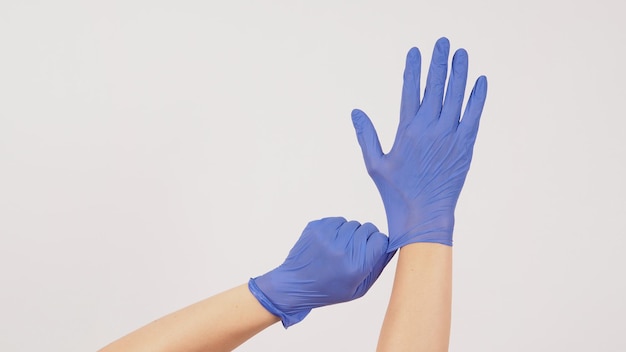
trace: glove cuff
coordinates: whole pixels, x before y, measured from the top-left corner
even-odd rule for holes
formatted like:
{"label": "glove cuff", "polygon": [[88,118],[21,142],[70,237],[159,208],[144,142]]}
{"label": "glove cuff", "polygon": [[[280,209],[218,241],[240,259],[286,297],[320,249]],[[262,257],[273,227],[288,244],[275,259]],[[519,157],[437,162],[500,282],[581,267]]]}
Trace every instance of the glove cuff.
{"label": "glove cuff", "polygon": [[253,295],[259,302],[264,308],[274,315],[280,317],[282,323],[285,329],[292,325],[296,324],[305,318],[309,314],[310,310],[307,310],[291,314],[287,314],[282,311],[273,303],[271,301],[263,292],[256,283],[255,278],[251,278],[248,283],[248,287],[250,291]]}
{"label": "glove cuff", "polygon": [[413,243],[437,243],[449,246],[453,245],[451,230],[443,230],[435,231],[429,230],[427,231],[411,231],[404,235],[393,238],[390,237],[390,241],[388,246],[387,253],[392,252],[406,245]]}

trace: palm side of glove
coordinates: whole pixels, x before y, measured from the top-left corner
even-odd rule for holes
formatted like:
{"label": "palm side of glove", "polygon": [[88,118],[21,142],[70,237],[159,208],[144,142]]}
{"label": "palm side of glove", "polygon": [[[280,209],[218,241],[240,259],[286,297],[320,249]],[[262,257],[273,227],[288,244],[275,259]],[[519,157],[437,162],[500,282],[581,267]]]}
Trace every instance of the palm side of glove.
{"label": "palm side of glove", "polygon": [[402,95],[400,121],[393,146],[388,154],[383,154],[375,128],[367,115],[359,109],[352,110],[352,119],[368,172],[375,183],[383,200],[388,222],[390,252],[407,244],[417,242],[434,242],[451,246],[454,223],[454,210],[469,169],[480,118],[486,97],[487,82],[484,76],[478,78],[470,96],[462,120],[461,113],[467,79],[468,59],[466,51],[462,49],[457,50],[452,61],[452,67],[444,101],[444,90],[448,67],[449,43],[446,38],[440,38],[435,45],[426,84],[424,99],[420,102],[420,75],[421,57],[418,48],[412,48],[407,56]]}
{"label": "palm side of glove", "polygon": [[280,317],[285,328],[299,322],[307,316],[312,309],[352,300],[363,296],[378,278],[394,253],[387,253],[388,238],[371,223],[361,224],[355,221],[347,221],[339,216],[310,222],[306,227],[284,262],[275,269],[261,276],[249,280],[250,291],[269,312]]}

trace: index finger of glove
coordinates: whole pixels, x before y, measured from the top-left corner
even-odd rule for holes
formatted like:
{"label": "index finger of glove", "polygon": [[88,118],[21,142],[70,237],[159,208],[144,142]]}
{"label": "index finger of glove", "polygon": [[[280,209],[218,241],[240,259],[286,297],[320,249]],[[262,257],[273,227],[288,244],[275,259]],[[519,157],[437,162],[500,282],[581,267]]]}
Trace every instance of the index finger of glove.
{"label": "index finger of glove", "polygon": [[364,266],[369,271],[371,271],[373,267],[387,251],[388,239],[384,234],[380,233],[378,229],[374,224],[367,222],[360,226],[354,235],[355,247],[359,251],[358,255]]}
{"label": "index finger of glove", "polygon": [[333,235],[335,235],[337,230],[346,222],[346,219],[342,217],[327,217],[321,219],[312,221],[308,223],[303,232],[303,233],[307,233],[312,232],[316,233],[318,232],[327,233],[332,231]]}
{"label": "index finger of glove", "polygon": [[355,233],[362,225],[357,221],[348,221],[341,225],[336,234],[336,240],[343,246],[348,246],[351,242]]}

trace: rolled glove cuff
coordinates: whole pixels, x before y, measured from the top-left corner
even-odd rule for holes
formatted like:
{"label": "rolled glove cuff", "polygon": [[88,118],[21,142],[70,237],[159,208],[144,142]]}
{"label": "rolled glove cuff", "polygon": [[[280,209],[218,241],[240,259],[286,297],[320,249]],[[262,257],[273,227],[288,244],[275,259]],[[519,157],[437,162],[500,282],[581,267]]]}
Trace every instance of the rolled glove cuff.
{"label": "rolled glove cuff", "polygon": [[305,318],[309,314],[310,310],[302,311],[295,313],[291,314],[287,314],[282,311],[275,306],[271,301],[261,290],[255,282],[255,278],[251,278],[248,283],[248,287],[250,291],[264,308],[274,315],[280,317],[282,323],[285,329],[292,325],[296,324]]}

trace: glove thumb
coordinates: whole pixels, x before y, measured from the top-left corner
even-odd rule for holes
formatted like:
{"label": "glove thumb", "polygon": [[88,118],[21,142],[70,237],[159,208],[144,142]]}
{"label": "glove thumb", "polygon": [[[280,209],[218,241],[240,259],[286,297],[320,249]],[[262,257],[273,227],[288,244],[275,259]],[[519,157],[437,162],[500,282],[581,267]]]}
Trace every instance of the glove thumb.
{"label": "glove thumb", "polygon": [[362,111],[358,109],[354,109],[351,114],[353,125],[357,135],[357,139],[362,151],[365,164],[369,172],[374,161],[379,159],[383,154],[377,133],[369,117]]}

